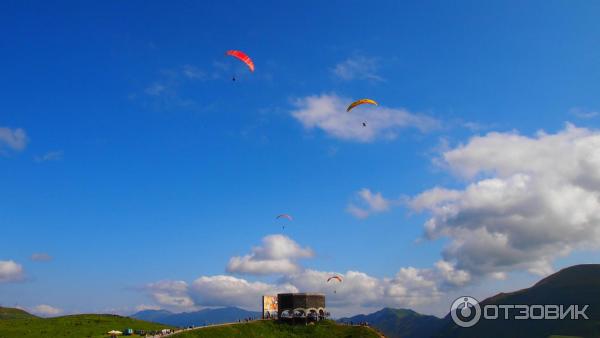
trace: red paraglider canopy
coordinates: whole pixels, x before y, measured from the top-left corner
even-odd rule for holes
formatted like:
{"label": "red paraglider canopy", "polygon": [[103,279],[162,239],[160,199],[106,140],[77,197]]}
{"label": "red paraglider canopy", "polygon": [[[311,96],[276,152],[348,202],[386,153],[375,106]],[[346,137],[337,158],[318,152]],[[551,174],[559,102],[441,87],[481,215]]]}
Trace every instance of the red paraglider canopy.
{"label": "red paraglider canopy", "polygon": [[335,279],[339,281],[337,282],[342,282],[342,278],[340,276],[334,275],[336,276],[332,276],[327,279],[327,283],[328,282],[333,279]]}
{"label": "red paraglider canopy", "polygon": [[250,71],[254,72],[254,64],[252,60],[248,55],[241,51],[237,50],[227,50],[226,54],[237,58],[246,64],[250,70]]}

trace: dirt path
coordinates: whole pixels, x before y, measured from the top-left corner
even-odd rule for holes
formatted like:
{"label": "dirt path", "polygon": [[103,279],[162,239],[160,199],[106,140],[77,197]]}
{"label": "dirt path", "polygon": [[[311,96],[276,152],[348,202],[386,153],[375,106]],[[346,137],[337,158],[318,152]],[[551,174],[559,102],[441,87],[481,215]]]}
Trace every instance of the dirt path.
{"label": "dirt path", "polygon": [[207,328],[211,328],[215,327],[226,326],[236,325],[241,324],[248,323],[250,322],[236,322],[224,323],[207,325],[203,326],[199,326],[192,328],[181,329],[177,330],[172,333],[161,335],[150,336],[148,337],[157,338],[166,337],[175,335],[181,333],[195,330],[199,330]]}
{"label": "dirt path", "polygon": [[[153,338],[158,338],[172,336],[181,333],[190,331],[223,326],[228,326],[248,323],[250,322],[234,322],[208,325],[195,327],[193,328],[189,328],[177,330],[172,333],[167,334],[163,335],[159,335],[151,336]],[[374,332],[381,338],[386,338],[384,334],[378,330],[370,326],[365,326]],[[361,325],[353,325],[351,326],[361,327]]]}

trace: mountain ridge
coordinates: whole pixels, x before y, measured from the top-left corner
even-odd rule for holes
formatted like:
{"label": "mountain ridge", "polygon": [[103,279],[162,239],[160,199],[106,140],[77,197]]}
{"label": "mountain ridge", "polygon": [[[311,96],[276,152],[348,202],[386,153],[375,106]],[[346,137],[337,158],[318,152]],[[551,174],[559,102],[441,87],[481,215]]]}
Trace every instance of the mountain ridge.
{"label": "mountain ridge", "polygon": [[231,322],[235,322],[250,317],[257,318],[261,316],[261,312],[245,310],[237,307],[221,307],[223,308],[205,309],[197,311],[176,313],[166,310],[145,310],[132,314],[130,317],[143,320],[181,327],[194,326],[200,326],[208,324],[214,324]]}

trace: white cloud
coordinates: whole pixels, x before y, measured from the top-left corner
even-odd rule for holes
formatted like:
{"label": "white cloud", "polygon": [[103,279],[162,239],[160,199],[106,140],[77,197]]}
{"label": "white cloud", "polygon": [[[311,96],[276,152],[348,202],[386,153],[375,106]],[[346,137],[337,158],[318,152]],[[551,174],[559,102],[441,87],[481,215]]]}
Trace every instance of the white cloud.
{"label": "white cloud", "polygon": [[5,127],[0,127],[0,152],[2,152],[2,148],[6,148],[17,151],[21,151],[26,147],[28,140],[27,136],[24,130],[20,128],[12,129]]}
{"label": "white cloud", "polygon": [[[295,268],[272,269],[270,265],[261,262],[300,259],[314,256],[312,250],[300,247],[296,242],[282,235],[271,235],[264,238],[261,246],[254,247],[251,254],[238,259],[248,266],[239,269],[261,275],[266,271],[280,275],[276,282],[251,281],[229,275],[201,276],[189,284],[183,281],[166,281],[150,284],[145,288],[159,305],[169,307],[182,307],[193,308],[227,306],[236,306],[248,309],[259,309],[262,295],[286,292],[321,292],[327,295],[328,307],[339,314],[348,314],[354,311],[370,310],[384,306],[404,307],[425,304],[438,300],[443,291],[463,285],[470,280],[470,275],[465,271],[459,270],[450,262],[440,261],[431,269],[402,268],[392,277],[378,278],[359,271],[349,271],[342,273]],[[326,281],[332,275],[341,276],[344,282],[340,283],[336,280]],[[374,202],[378,207],[382,207],[381,203]]]}
{"label": "white cloud", "polygon": [[61,160],[63,157],[63,153],[62,149],[57,151],[52,151],[48,152],[43,155],[34,157],[34,161],[38,163],[50,161],[54,161]]}
{"label": "white cloud", "polygon": [[431,302],[437,300],[440,294],[435,280],[431,279],[429,270],[418,269],[413,267],[401,268],[397,274],[393,278],[385,280],[385,286],[384,293],[387,299],[383,301],[390,305],[413,306]]}
{"label": "white cloud", "polygon": [[353,56],[337,64],[332,70],[333,74],[338,78],[346,81],[353,80],[366,80],[381,81],[385,80],[381,76],[377,74],[378,66],[377,58],[370,58],[363,56]]}
{"label": "white cloud", "polygon": [[587,110],[583,108],[578,107],[574,107],[569,110],[570,113],[575,116],[582,119],[591,119],[597,117],[600,113],[596,111],[593,111]]}
{"label": "white cloud", "polygon": [[[470,274],[466,271],[462,270],[458,270],[450,263],[446,261],[441,260],[436,262],[435,266],[437,270],[441,277],[441,280],[445,283],[454,286],[461,286],[467,284],[471,279]],[[500,275],[495,274],[495,278],[501,279]]]}
{"label": "white cloud", "polygon": [[600,249],[600,141],[600,132],[578,127],[569,124],[565,129],[555,134],[540,132],[533,138],[513,133],[491,132],[484,136],[474,137],[466,144],[444,152],[441,161],[448,170],[468,181],[465,188],[450,190],[438,187],[424,192],[413,199],[410,205],[416,210],[426,210],[431,216],[424,226],[429,238],[448,237],[450,242],[443,252],[444,259],[473,276],[490,276],[494,278],[505,278],[507,272],[524,269],[536,274],[543,275],[552,272],[552,261],[577,249]]}
{"label": "white cloud", "polygon": [[148,284],[145,289],[147,290],[157,303],[165,306],[179,308],[194,308],[194,301],[189,297],[188,290],[188,284],[183,281],[171,281],[167,280],[165,281],[161,281],[154,283]]}
{"label": "white cloud", "polygon": [[6,261],[0,261],[0,283],[7,282],[14,282],[23,280],[24,276],[24,272],[23,267],[19,264],[11,260]]}
{"label": "white cloud", "polygon": [[[362,142],[369,142],[379,138],[392,139],[396,137],[399,129],[411,127],[416,128],[423,132],[439,127],[439,122],[435,119],[425,115],[412,113],[402,108],[389,108],[382,105],[375,107],[367,105],[356,108],[350,112],[346,112],[347,105],[354,100],[340,97],[334,94],[323,94],[297,99],[294,104],[296,108],[290,114],[302,123],[305,128],[310,129],[318,128],[330,135],[337,138]],[[367,123],[366,127],[362,126],[363,121]]]}
{"label": "white cloud", "polygon": [[262,275],[269,274],[284,274],[293,273],[300,270],[300,266],[295,262],[299,259],[312,257],[314,254],[310,248],[303,248],[290,238],[283,235],[270,235],[263,238],[263,242],[262,246],[254,247],[251,253],[242,257],[237,256],[231,258],[227,267],[227,272],[236,273]]}
{"label": "white cloud", "polygon": [[384,212],[389,210],[390,206],[394,204],[396,201],[391,201],[383,197],[380,192],[374,193],[369,189],[364,188],[359,191],[356,194],[359,200],[359,203],[365,206],[358,206],[354,203],[351,203],[348,205],[346,210],[354,216],[358,218],[366,218],[373,214]]}
{"label": "white cloud", "polygon": [[223,275],[215,276],[204,276],[197,279],[192,283],[190,293],[196,304],[203,306],[237,306],[248,309],[256,309],[260,308],[260,300],[262,295],[274,294],[288,292],[299,292],[296,287],[287,283],[277,285],[260,282],[250,282],[244,279]]}
{"label": "white cloud", "polygon": [[35,253],[31,255],[31,259],[32,261],[45,262],[50,261],[54,258],[53,257],[46,253]]}
{"label": "white cloud", "polygon": [[60,309],[49,305],[44,304],[40,304],[32,308],[31,311],[32,312],[37,315],[45,317],[57,316],[63,312],[64,311]]}
{"label": "white cloud", "polygon": [[140,304],[135,307],[135,311],[138,312],[148,310],[160,310],[161,308],[161,307],[156,305],[152,305]]}
{"label": "white cloud", "polygon": [[[357,311],[379,308],[383,306],[406,307],[427,304],[438,300],[446,282],[443,275],[438,268],[428,269],[420,269],[409,267],[400,269],[396,275],[390,278],[377,278],[360,271],[348,271],[344,273],[327,272],[307,269],[300,272],[284,276],[276,283],[267,283],[259,281],[252,281],[227,275],[205,276],[199,277],[188,286],[175,288],[178,298],[183,298],[193,303],[185,305],[191,308],[207,307],[234,306],[255,310],[260,308],[260,300],[262,295],[290,292],[318,292],[325,293],[327,297],[328,308],[338,314],[347,314]],[[157,302],[164,306],[173,306],[172,297],[173,288],[162,286],[160,292],[170,294],[158,298],[151,292]],[[327,278],[335,274],[344,278],[342,283],[333,280],[328,283]],[[183,282],[163,281],[162,284],[179,283]],[[147,288],[151,291],[156,291],[156,288]]]}
{"label": "white cloud", "polygon": [[[383,293],[383,288],[380,280],[365,273],[357,271],[348,271],[345,274],[307,269],[300,273],[284,277],[282,281],[289,283],[295,286],[303,292],[321,292],[327,294],[328,307],[338,308],[350,306],[368,306],[381,300]],[[327,282],[327,279],[334,275],[341,276],[344,282],[340,283],[335,279]]]}
{"label": "white cloud", "polygon": [[[384,306],[401,307],[409,307],[431,303],[437,301],[445,290],[462,285],[468,281],[469,277],[465,271],[458,271],[449,263],[441,261],[434,268],[428,269],[420,269],[412,267],[401,268],[393,277],[376,278],[360,271],[349,271],[342,273],[319,271],[308,269],[296,274],[283,277],[282,281],[295,286],[301,291],[320,292],[327,294],[328,306],[338,312],[347,313],[351,309],[357,312],[361,309],[380,308]],[[334,275],[341,276],[344,282],[339,283],[335,280],[326,283],[327,278]]]}

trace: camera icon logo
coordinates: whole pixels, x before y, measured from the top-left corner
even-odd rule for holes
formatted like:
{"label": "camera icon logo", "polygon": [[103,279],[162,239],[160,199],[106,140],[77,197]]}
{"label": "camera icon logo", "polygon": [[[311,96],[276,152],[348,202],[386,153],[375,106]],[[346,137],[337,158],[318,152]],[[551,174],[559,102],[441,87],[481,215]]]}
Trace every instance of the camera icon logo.
{"label": "camera icon logo", "polygon": [[472,297],[467,296],[463,296],[458,298],[453,302],[450,310],[451,316],[455,324],[466,328],[474,326],[481,318],[481,307],[476,299]]}

